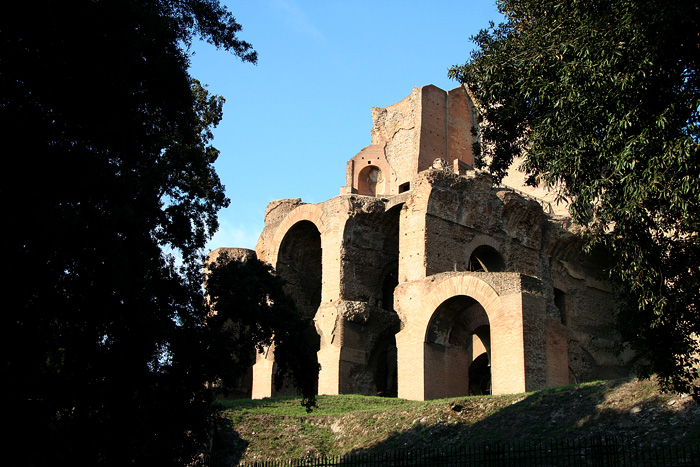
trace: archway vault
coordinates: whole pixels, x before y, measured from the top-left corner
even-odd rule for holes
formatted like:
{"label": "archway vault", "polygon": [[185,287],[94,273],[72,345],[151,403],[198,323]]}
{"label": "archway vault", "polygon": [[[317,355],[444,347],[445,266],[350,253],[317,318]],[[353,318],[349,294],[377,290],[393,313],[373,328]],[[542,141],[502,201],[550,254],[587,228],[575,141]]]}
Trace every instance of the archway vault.
{"label": "archway vault", "polygon": [[425,397],[431,399],[437,398],[467,396],[470,392],[471,370],[475,354],[490,353],[490,334],[488,317],[479,302],[465,295],[458,295],[445,300],[434,312],[426,332],[424,348],[424,379]]}
{"label": "archway vault", "polygon": [[[319,206],[308,204],[297,207],[285,217],[274,233],[270,257],[263,258],[273,266],[285,282],[285,293],[293,299],[300,315],[311,323],[321,302],[322,286],[322,270],[323,232],[327,230],[322,218],[323,211]],[[284,386],[280,392],[275,388],[276,368],[273,353],[268,350],[265,355],[258,354],[253,370],[253,398],[270,397],[274,395],[284,395],[295,394],[295,388]]]}
{"label": "archway vault", "polygon": [[508,288],[500,293],[477,273],[446,273],[423,280],[400,285],[397,291],[397,306],[405,326],[396,336],[398,357],[399,397],[417,400],[429,399],[440,392],[433,389],[440,381],[430,381],[430,375],[426,376],[426,336],[432,317],[442,304],[454,297],[465,296],[482,306],[490,326],[490,353],[493,394],[525,392],[525,360],[523,322],[523,307],[522,292]]}
{"label": "archway vault", "polygon": [[275,231],[273,238],[271,248],[272,252],[272,257],[265,260],[269,263],[275,265],[277,262],[281,244],[288,232],[298,223],[302,221],[307,221],[311,222],[315,225],[322,237],[327,228],[323,219],[323,209],[317,205],[311,204],[304,204],[297,207],[286,216]]}

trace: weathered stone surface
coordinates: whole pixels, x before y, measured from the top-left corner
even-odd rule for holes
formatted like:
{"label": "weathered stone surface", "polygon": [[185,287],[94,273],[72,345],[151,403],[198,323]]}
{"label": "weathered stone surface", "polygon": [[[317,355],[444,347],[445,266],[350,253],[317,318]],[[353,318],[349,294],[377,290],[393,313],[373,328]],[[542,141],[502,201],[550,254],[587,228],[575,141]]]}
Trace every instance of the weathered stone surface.
{"label": "weathered stone surface", "polygon": [[[555,385],[629,375],[633,355],[615,353],[621,342],[613,326],[616,308],[608,285],[600,278],[600,257],[583,255],[580,233],[562,209],[553,209],[550,201],[533,196],[542,192],[523,187],[496,186],[488,174],[474,170],[471,150],[474,107],[467,90],[461,87],[448,92],[426,85],[392,106],[373,109],[372,143],[348,161],[341,195],[319,204],[304,204],[299,198],[272,201],[265,212],[265,227],[256,246],[257,256],[275,267],[303,316],[314,320],[319,337],[318,360],[322,367],[318,387],[321,394],[352,393],[395,395],[406,398],[422,399],[473,394],[529,391]],[[274,359],[269,353],[254,366],[255,397],[274,395]]]}
{"label": "weathered stone surface", "polygon": [[341,316],[351,323],[360,324],[364,324],[369,320],[370,312],[368,303],[359,301],[344,301],[337,307]]}
{"label": "weathered stone surface", "polygon": [[230,259],[234,261],[245,262],[251,259],[255,259],[257,255],[255,251],[253,250],[242,248],[236,248],[222,247],[214,250],[208,255],[208,260],[212,262],[216,261],[217,258],[223,254],[226,254]]}

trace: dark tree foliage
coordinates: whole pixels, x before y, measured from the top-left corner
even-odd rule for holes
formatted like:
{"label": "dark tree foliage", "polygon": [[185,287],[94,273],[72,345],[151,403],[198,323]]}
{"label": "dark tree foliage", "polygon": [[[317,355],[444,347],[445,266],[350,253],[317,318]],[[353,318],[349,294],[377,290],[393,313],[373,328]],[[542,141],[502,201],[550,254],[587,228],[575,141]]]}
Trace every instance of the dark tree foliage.
{"label": "dark tree foliage", "polygon": [[506,22],[481,31],[474,39],[479,48],[465,65],[451,68],[450,75],[466,84],[475,95],[482,119],[478,161],[498,177],[503,176],[517,155],[526,157],[522,168],[530,175],[530,182],[548,184],[569,201],[573,220],[586,227],[588,245],[608,247],[614,263],[609,272],[624,303],[620,316],[622,334],[641,353],[644,372],[657,372],[667,388],[698,393],[696,366],[700,328],[700,157],[700,3],[691,0],[507,0],[498,3]]}
{"label": "dark tree foliage", "polygon": [[[210,96],[188,73],[188,43],[198,36],[246,61],[257,61],[251,46],[236,37],[240,27],[229,13],[214,0],[40,0],[5,4],[0,15],[0,123],[4,166],[0,191],[5,219],[1,240],[9,274],[2,280],[2,376],[7,410],[4,417],[6,453],[19,459],[16,465],[62,465],[70,462],[88,465],[185,465],[203,442],[210,424],[211,392],[204,386],[215,371],[205,366],[212,358],[206,351],[216,333],[206,328],[208,309],[202,293],[202,249],[217,227],[216,212],[229,203],[212,165],[219,152],[210,145],[211,129],[221,118],[222,98]],[[182,258],[178,264],[165,250]]]}
{"label": "dark tree foliage", "polygon": [[278,371],[275,375],[275,384],[279,390],[283,384],[293,381],[302,394],[302,403],[309,411],[315,404],[319,367],[316,361],[316,346],[318,338],[312,322],[302,319],[293,302],[284,292],[282,279],[275,275],[271,267],[257,259],[250,259],[244,262],[233,261],[224,253],[217,258],[216,262],[207,264],[206,288],[212,312],[207,319],[207,328],[212,335],[207,341],[207,354],[218,361],[225,360],[224,356],[229,356],[240,364],[226,368],[217,369],[215,360],[208,366],[217,370],[210,376],[210,381],[221,384],[223,389],[233,386],[242,375],[241,370],[248,368],[254,363],[255,351],[263,352],[272,347]]}

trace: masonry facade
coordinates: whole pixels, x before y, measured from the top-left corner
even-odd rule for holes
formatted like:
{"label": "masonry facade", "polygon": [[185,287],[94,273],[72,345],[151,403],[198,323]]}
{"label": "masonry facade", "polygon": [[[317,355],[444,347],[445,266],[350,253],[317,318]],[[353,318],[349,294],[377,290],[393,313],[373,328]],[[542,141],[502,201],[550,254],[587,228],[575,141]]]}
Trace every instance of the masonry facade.
{"label": "masonry facade", "polygon": [[[265,227],[254,250],[258,258],[272,265],[285,280],[301,314],[314,322],[318,334],[319,394],[379,394],[417,400],[476,394],[516,393],[565,384],[630,375],[632,356],[616,352],[620,342],[614,326],[615,305],[609,287],[600,280],[596,258],[582,255],[579,234],[563,210],[518,188],[494,185],[488,174],[473,169],[474,105],[465,87],[444,91],[434,86],[424,86],[390,107],[373,109],[372,142],[346,163],[346,183],[338,196],[319,204],[307,204],[296,198],[270,202],[265,213]],[[248,393],[255,398],[274,396],[274,351],[258,355]]]}

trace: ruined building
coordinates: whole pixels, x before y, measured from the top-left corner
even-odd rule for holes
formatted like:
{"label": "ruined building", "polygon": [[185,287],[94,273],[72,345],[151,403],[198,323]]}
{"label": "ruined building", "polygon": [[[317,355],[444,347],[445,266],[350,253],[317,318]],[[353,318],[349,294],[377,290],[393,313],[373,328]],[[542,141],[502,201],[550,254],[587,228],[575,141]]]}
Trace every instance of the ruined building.
{"label": "ruined building", "polygon": [[[313,320],[320,340],[317,356],[321,367],[318,384],[319,394],[382,394],[417,400],[485,393],[516,393],[589,380],[628,376],[631,359],[618,356],[616,349],[619,339],[614,327],[614,304],[608,286],[601,281],[595,259],[581,255],[581,243],[570,220],[547,201],[504,185],[494,185],[488,174],[473,169],[472,138],[475,107],[463,86],[447,92],[433,86],[424,86],[390,107],[373,109],[372,142],[346,163],[346,183],[338,196],[318,204],[304,204],[299,198],[271,201],[265,213],[265,226],[255,249],[257,257],[275,267],[304,317]],[[274,395],[274,352],[259,355],[253,370],[251,394],[254,399]]]}

